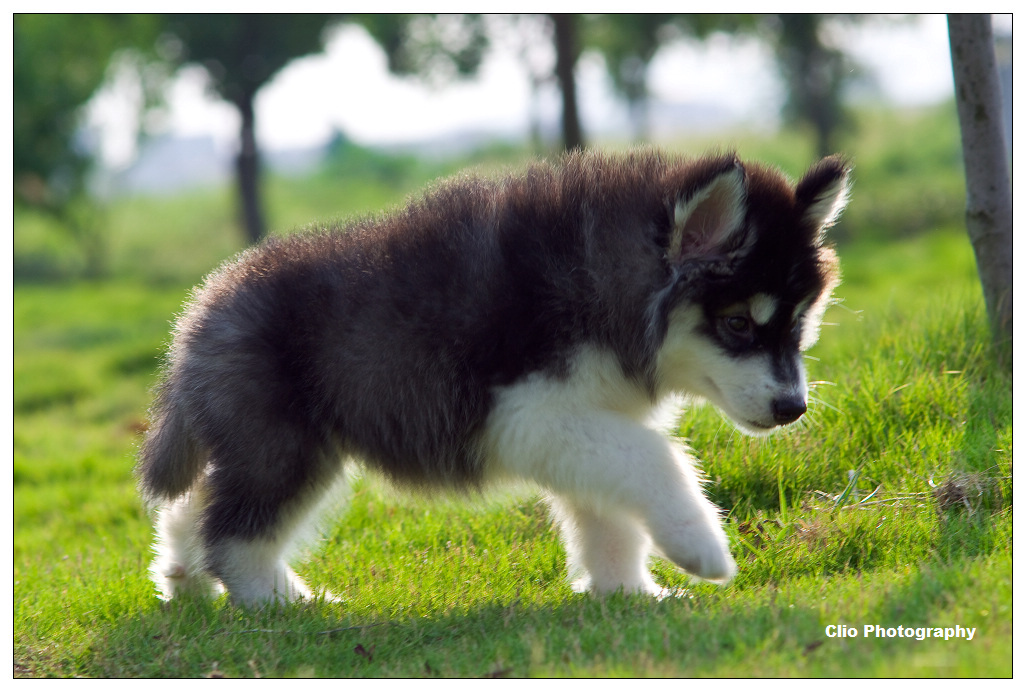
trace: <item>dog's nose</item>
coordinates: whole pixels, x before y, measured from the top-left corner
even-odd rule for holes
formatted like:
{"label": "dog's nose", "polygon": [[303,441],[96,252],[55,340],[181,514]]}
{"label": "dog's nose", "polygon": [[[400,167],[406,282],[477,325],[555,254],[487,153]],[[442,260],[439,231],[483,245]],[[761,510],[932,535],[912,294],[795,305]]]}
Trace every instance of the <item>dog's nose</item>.
{"label": "dog's nose", "polygon": [[804,398],[794,397],[780,398],[774,399],[772,403],[772,411],[775,422],[779,425],[785,425],[793,422],[799,419],[807,410],[807,405]]}

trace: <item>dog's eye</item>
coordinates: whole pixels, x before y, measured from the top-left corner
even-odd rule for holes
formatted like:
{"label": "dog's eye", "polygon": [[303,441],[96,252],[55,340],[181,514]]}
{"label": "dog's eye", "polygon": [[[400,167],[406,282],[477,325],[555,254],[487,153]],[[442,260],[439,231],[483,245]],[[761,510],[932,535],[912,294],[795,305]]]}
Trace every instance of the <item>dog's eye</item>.
{"label": "dog's eye", "polygon": [[751,320],[745,316],[735,315],[723,317],[724,324],[729,331],[738,336],[749,336],[751,331]]}

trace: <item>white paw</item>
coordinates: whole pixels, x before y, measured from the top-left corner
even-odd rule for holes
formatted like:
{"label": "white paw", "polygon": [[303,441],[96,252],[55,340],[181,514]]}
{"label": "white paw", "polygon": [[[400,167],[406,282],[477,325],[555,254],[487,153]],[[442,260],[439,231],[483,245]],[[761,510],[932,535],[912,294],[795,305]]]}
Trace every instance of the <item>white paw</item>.
{"label": "white paw", "polygon": [[722,584],[729,582],[737,573],[737,566],[729,551],[718,549],[708,551],[702,557],[700,565],[696,570],[689,573],[711,582]]}
{"label": "white paw", "polygon": [[[689,574],[708,581],[722,584],[731,580],[738,570],[729,550],[726,537],[718,526],[682,532],[677,532],[673,541],[660,541],[656,543],[662,554]],[[686,536],[688,540],[680,540],[679,536]]]}
{"label": "white paw", "polygon": [[222,584],[204,571],[199,569],[190,569],[184,564],[177,562],[168,562],[158,559],[151,567],[151,577],[157,589],[160,600],[169,601],[180,595],[194,595],[211,598],[215,598],[225,590]]}

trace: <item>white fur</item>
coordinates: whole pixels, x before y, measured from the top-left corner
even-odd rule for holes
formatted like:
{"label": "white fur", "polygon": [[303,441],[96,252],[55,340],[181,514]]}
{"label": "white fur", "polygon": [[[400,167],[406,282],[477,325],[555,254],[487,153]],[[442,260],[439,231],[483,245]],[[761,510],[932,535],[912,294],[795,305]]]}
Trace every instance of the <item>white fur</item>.
{"label": "white fur", "polygon": [[[205,503],[204,485],[202,481],[189,493],[158,508],[156,525],[155,558],[149,571],[162,599],[169,600],[180,594],[215,596],[227,590],[234,602],[250,605],[276,601],[292,601],[302,598],[313,598],[314,594],[286,563],[302,546],[312,542],[317,532],[317,520],[323,516],[327,507],[338,502],[348,483],[342,473],[339,479],[325,493],[317,495],[304,505],[293,507],[290,514],[294,519],[279,526],[276,536],[250,540],[235,540],[223,542],[214,548],[219,558],[223,581],[216,579],[207,569],[207,558],[199,533],[199,524]],[[326,600],[337,600],[329,591],[321,595]]]}
{"label": "white fur", "polygon": [[302,598],[308,599],[313,598],[312,592],[286,564],[284,557],[289,551],[290,541],[278,538],[255,540],[235,540],[223,542],[215,547],[225,574],[224,583],[234,601],[244,604],[264,603],[276,600],[293,601]]}
{"label": "white fur", "polygon": [[695,327],[701,319],[700,307],[691,306],[678,308],[671,314],[666,340],[657,357],[657,375],[664,387],[673,391],[687,392],[709,400],[747,432],[754,434],[765,434],[777,426],[774,417],[772,403],[775,398],[788,397],[805,398],[807,393],[803,366],[799,358],[796,364],[800,375],[794,382],[778,382],[773,375],[766,355],[756,354],[741,358],[726,358],[718,347],[706,339],[696,336]]}
{"label": "white fur", "polygon": [[551,494],[553,510],[566,543],[572,570],[580,575],[576,586],[602,593],[619,590],[659,593],[645,565],[651,548],[694,575],[714,581],[728,581],[736,571],[716,508],[703,496],[693,462],[682,447],[644,424],[654,407],[640,387],[623,376],[613,356],[591,348],[581,349],[568,379],[559,380],[537,375],[498,391],[497,401],[481,439],[495,477],[533,480]]}
{"label": "white fur", "polygon": [[778,300],[774,297],[764,293],[757,293],[749,299],[749,311],[752,318],[758,325],[765,325],[772,319],[776,312],[778,305]]}
{"label": "white fur", "polygon": [[174,501],[165,504],[157,510],[156,531],[156,540],[153,547],[156,556],[150,567],[150,574],[162,599],[169,600],[181,594],[191,594],[207,596],[214,596],[224,591],[223,585],[206,571],[204,550],[197,530],[199,516],[202,510],[202,491],[200,487]]}
{"label": "white fur", "polygon": [[850,175],[845,175],[823,189],[805,211],[804,218],[818,227],[820,236],[828,229],[835,224],[848,203],[851,183]]}
{"label": "white fur", "polygon": [[574,590],[578,592],[610,593],[620,589],[625,591],[661,595],[662,591],[648,572],[647,561],[652,549],[652,540],[639,520],[625,513],[607,509],[604,513],[552,496],[549,503],[567,549],[568,557],[568,573]]}
{"label": "white fur", "polygon": [[[796,314],[803,314],[803,327],[799,347],[801,351],[807,350],[818,341],[823,315],[831,303],[830,292],[826,292],[810,302],[799,306],[803,310],[796,309]],[[831,291],[834,286],[830,286]]]}

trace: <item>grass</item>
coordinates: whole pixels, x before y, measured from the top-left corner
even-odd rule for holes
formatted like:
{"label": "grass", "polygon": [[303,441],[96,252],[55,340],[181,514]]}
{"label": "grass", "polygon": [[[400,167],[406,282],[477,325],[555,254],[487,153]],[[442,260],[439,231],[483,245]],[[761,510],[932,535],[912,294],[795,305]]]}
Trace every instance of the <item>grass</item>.
{"label": "grass", "polygon": [[[703,461],[712,499],[729,511],[726,527],[741,571],[727,588],[692,582],[662,561],[653,564],[658,580],[680,594],[662,601],[619,595],[600,600],[572,593],[564,580],[564,556],[543,507],[528,488],[460,503],[395,495],[372,477],[357,479],[340,520],[327,526],[296,567],[310,583],[343,596],[342,605],[318,602],[253,612],[229,607],[225,600],[158,602],[146,577],[150,523],[136,496],[131,470],[156,366],[172,318],[190,285],[235,248],[228,193],[214,190],[176,199],[127,199],[108,209],[108,277],[90,281],[75,279],[73,250],[45,250],[54,234],[39,218],[16,217],[15,256],[24,272],[13,288],[14,675],[40,677],[391,677],[650,676],[998,677],[1011,675],[1012,379],[992,358],[971,250],[952,218],[927,233],[907,231],[888,239],[868,210],[839,232],[845,281],[808,365],[816,399],[805,423],[766,439],[743,438],[710,407],[684,411],[680,431]],[[420,180],[368,183],[362,198],[334,206],[330,178],[270,182],[272,224],[285,230],[329,214],[365,213],[394,203]],[[889,151],[913,135],[896,125],[886,142],[858,153],[854,213],[884,187]],[[976,627],[973,640],[861,637],[865,624],[886,627]],[[944,187],[954,174],[941,155],[923,153]],[[893,207],[894,226],[911,229],[924,212]],[[740,143],[753,156],[770,159],[781,144]],[[857,627],[859,637],[827,638],[830,624]]]}

